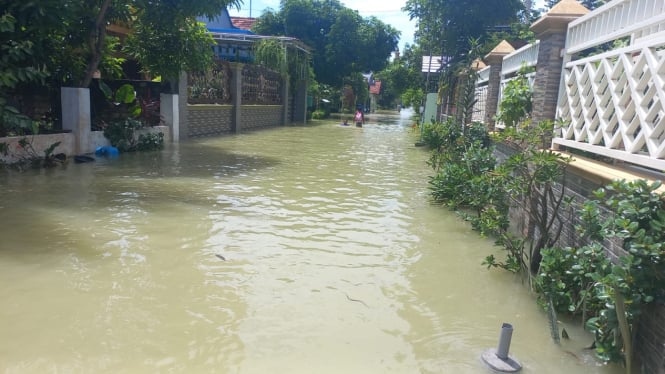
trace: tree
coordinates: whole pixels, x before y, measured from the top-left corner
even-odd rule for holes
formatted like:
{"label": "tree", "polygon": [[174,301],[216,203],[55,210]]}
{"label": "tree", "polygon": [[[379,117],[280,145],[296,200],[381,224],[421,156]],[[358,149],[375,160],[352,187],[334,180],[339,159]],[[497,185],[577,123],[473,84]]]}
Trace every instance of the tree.
{"label": "tree", "polygon": [[406,59],[396,59],[385,69],[375,75],[382,83],[382,91],[378,101],[379,107],[388,107],[393,108],[400,103],[402,94],[406,92],[409,88],[420,88],[422,84],[422,76],[419,69],[410,68]]}
{"label": "tree", "polygon": [[496,0],[492,1],[480,0],[443,0],[439,1],[417,0],[408,0],[404,8],[409,14],[412,19],[417,19],[416,41],[426,50],[432,50],[439,54],[457,59],[465,56],[470,49],[469,40],[480,40],[481,44],[492,27],[509,24],[519,19],[519,13],[525,9],[520,0]]}
{"label": "tree", "polygon": [[239,4],[240,0],[48,0],[36,2],[26,2],[18,0],[6,0],[3,5],[3,13],[14,16],[18,24],[10,38],[18,41],[29,40],[40,47],[34,56],[34,61],[44,66],[55,81],[87,88],[94,73],[100,69],[112,69],[114,65],[113,55],[119,51],[108,48],[118,46],[107,34],[108,24],[119,24],[131,27],[137,31],[131,54],[157,75],[165,73],[169,78],[174,77],[174,70],[200,67],[201,63],[209,61],[212,52],[209,47],[211,40],[202,36],[202,27],[195,22],[195,17],[200,15],[215,16],[226,6]]}
{"label": "tree", "polygon": [[400,32],[390,26],[373,17],[364,19],[356,11],[346,8],[338,0],[283,0],[279,11],[269,10],[260,16],[253,28],[254,32],[266,35],[282,35],[298,38],[313,49],[312,61],[316,79],[320,82],[340,87],[343,79],[355,72],[376,71],[384,68],[392,51],[396,50]]}
{"label": "tree", "polygon": [[[32,126],[32,121],[25,116],[20,114],[18,110],[7,101],[10,91],[20,84],[36,82],[42,82],[47,75],[46,71],[36,65],[34,60],[35,46],[30,40],[16,41],[4,36],[16,31],[16,19],[9,14],[2,14],[0,18],[0,34],[3,38],[0,43],[0,136],[5,136],[11,132],[21,132],[21,130]],[[0,152],[2,152],[5,145],[0,143]]]}

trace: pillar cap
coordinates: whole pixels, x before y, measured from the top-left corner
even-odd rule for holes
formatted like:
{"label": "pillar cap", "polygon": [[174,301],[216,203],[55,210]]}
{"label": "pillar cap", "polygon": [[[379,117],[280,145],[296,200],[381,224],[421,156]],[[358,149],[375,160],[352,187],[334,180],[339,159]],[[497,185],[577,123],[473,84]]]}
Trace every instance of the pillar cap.
{"label": "pillar cap", "polygon": [[478,71],[486,67],[486,65],[480,58],[476,58],[471,64],[471,68],[476,71]]}
{"label": "pillar cap", "polygon": [[485,56],[484,60],[489,64],[495,64],[502,61],[503,57],[515,51],[514,47],[509,43],[505,40],[502,40],[496,47]]}
{"label": "pillar cap", "polygon": [[534,32],[537,38],[549,34],[556,32],[562,32],[566,30],[569,23],[578,18],[590,12],[588,9],[575,0],[562,0],[553,7],[543,16],[531,25],[530,30]]}

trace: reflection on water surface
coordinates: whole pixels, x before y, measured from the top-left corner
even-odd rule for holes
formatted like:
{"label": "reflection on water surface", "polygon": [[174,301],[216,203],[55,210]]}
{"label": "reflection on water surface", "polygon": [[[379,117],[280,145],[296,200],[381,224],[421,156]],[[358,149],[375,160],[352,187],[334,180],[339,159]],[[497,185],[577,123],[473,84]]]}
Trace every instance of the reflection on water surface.
{"label": "reflection on water surface", "polygon": [[194,140],[176,145],[160,153],[122,155],[118,160],[69,165],[61,169],[2,175],[0,203],[2,214],[0,253],[0,370],[9,373],[77,372],[362,373],[487,373],[479,358],[482,351],[496,345],[502,321],[515,325],[511,351],[524,365],[524,373],[619,373],[617,369],[598,366],[583,348],[592,339],[572,325],[567,328],[572,338],[560,348],[551,342],[545,317],[520,282],[502,272],[483,269],[481,259],[496,249],[448,211],[428,205],[426,150],[412,146],[416,139],[407,116],[373,116],[363,129],[341,127],[331,123],[264,130],[235,136]]}

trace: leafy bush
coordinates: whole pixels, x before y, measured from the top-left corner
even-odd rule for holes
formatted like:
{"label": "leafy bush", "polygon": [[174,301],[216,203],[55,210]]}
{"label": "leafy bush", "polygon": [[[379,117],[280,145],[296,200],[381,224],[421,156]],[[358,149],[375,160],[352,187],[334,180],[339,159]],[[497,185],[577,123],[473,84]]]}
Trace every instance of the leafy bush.
{"label": "leafy bush", "polygon": [[104,131],[104,136],[110,141],[111,145],[117,148],[121,152],[127,152],[136,150],[137,146],[137,141],[135,135],[135,131],[143,127],[143,124],[137,120],[128,118],[127,119],[113,122],[107,125]]}
{"label": "leafy bush", "polygon": [[[594,193],[597,200],[586,202],[580,212],[582,223],[579,227],[580,235],[590,241],[589,245],[580,248],[552,249],[544,250],[540,273],[537,278],[538,291],[542,293],[541,299],[551,299],[558,310],[567,310],[574,314],[581,313],[586,322],[586,326],[595,336],[596,354],[603,360],[615,362],[625,362],[627,368],[632,364],[632,340],[639,316],[644,306],[665,298],[665,279],[662,275],[665,271],[665,194],[658,194],[659,182],[651,184],[644,180],[637,180],[632,182],[616,181]],[[621,240],[626,253],[614,264],[607,259],[601,244],[612,240]],[[601,206],[606,206],[610,216],[602,219]]]}
{"label": "leafy bush", "polygon": [[136,131],[144,127],[140,121],[133,119],[124,119],[126,120],[112,122],[104,128],[104,136],[110,141],[111,145],[117,148],[120,152],[143,151],[158,150],[163,148],[164,136],[161,132],[157,133],[143,134],[136,136]]}
{"label": "leafy bush", "polygon": [[501,101],[499,105],[499,112],[496,118],[498,121],[502,122],[508,127],[514,127],[526,119],[531,112],[532,108],[532,90],[527,77],[528,69],[523,65],[519,72],[517,77],[507,82],[502,94]]}
{"label": "leafy bush", "polygon": [[164,135],[161,131],[157,133],[153,133],[143,134],[139,135],[138,139],[137,150],[140,151],[150,151],[159,150],[163,149],[164,145]]}
{"label": "leafy bush", "polygon": [[323,119],[328,117],[330,115],[325,111],[320,109],[312,112],[312,119]]}

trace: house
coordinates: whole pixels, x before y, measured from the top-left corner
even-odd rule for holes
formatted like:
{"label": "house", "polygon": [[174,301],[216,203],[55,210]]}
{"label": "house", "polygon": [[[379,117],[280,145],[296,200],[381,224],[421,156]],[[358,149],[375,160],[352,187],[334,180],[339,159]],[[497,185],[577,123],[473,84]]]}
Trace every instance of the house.
{"label": "house", "polygon": [[246,37],[256,35],[249,30],[234,26],[226,8],[223,8],[219,15],[213,18],[199,17],[199,21],[205,23],[208,30],[212,35],[216,43],[213,47],[213,51],[216,57],[222,60],[234,62],[252,62],[252,57],[251,46],[253,42]]}
{"label": "house", "polygon": [[230,17],[226,8],[223,8],[219,15],[211,19],[204,17],[199,17],[198,20],[206,24],[206,26],[216,43],[213,47],[214,53],[219,59],[232,62],[254,62],[252,47],[254,43],[263,39],[276,39],[282,41],[287,48],[295,48],[308,54],[310,53],[310,48],[296,38],[272,36],[258,35],[250,31],[251,26],[256,22],[256,18]]}

